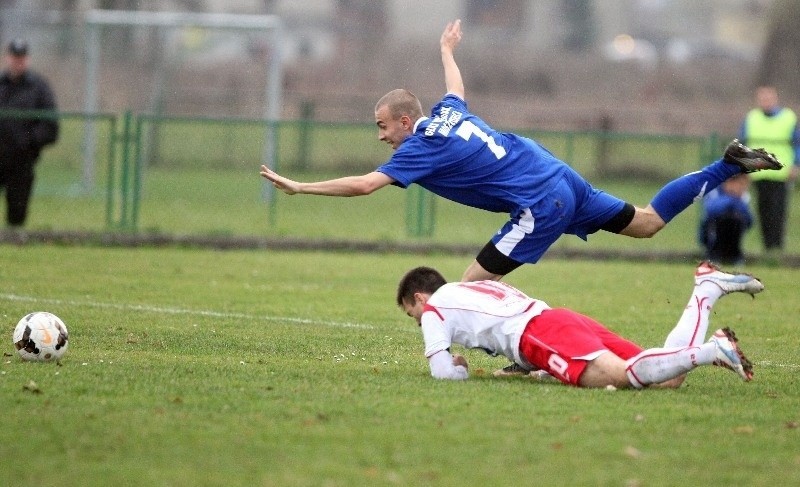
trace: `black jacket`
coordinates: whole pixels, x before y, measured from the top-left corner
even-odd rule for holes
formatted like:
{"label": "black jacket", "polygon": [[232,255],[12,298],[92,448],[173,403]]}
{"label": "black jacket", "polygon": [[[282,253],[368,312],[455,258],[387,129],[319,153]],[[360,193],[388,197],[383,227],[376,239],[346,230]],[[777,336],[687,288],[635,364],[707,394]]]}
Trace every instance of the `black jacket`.
{"label": "black jacket", "polygon": [[[54,118],[46,118],[26,119],[11,117],[0,117],[0,146],[7,151],[20,151],[27,152],[35,157],[44,146],[55,142],[58,138],[59,128],[58,120]],[[18,81],[13,82],[6,71],[0,77],[0,109],[23,110],[43,110],[56,111],[55,97],[46,80],[41,76],[28,70]]]}

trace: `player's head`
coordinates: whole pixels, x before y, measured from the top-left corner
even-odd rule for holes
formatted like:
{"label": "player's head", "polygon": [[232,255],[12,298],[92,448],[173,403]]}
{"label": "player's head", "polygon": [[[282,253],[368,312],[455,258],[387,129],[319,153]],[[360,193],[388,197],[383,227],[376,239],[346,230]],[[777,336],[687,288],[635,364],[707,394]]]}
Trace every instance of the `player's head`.
{"label": "player's head", "polygon": [[747,191],[750,185],[750,176],[746,173],[740,173],[733,176],[722,183],[722,187],[725,192],[736,197],[742,197]]}
{"label": "player's head", "polygon": [[764,111],[767,112],[774,110],[778,105],[778,97],[777,90],[774,86],[766,85],[757,87],[756,92],[756,102],[759,108]]}
{"label": "player's head", "polygon": [[410,91],[403,89],[395,89],[383,96],[375,105],[375,118],[379,131],[379,139],[391,145],[394,150],[412,133],[414,124],[422,115],[422,108],[419,99]]}
{"label": "player's head", "polygon": [[28,67],[29,63],[29,47],[27,41],[18,38],[13,40],[7,45],[6,52],[6,61],[10,75],[15,79],[24,74]]}
{"label": "player's head", "polygon": [[436,270],[432,268],[423,266],[412,269],[405,274],[400,281],[398,287],[396,301],[398,306],[402,308],[408,315],[414,318],[419,322],[420,317],[423,306],[428,297],[434,293],[448,281]]}

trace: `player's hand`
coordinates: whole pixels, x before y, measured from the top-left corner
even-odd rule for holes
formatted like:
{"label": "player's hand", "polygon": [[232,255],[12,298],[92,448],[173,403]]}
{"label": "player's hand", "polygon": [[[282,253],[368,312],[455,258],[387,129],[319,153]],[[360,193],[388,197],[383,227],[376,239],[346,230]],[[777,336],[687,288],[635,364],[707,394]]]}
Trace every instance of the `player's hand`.
{"label": "player's hand", "polygon": [[467,369],[469,368],[466,360],[464,356],[458,354],[454,354],[453,357],[453,364],[454,366],[458,366],[460,365]]}
{"label": "player's hand", "polygon": [[289,195],[295,194],[299,192],[299,183],[290,179],[281,176],[263,164],[260,171],[260,175],[266,179],[272,182],[273,186]]}
{"label": "player's hand", "polygon": [[448,23],[440,39],[440,45],[442,50],[453,51],[462,39],[461,20],[458,19],[453,22]]}

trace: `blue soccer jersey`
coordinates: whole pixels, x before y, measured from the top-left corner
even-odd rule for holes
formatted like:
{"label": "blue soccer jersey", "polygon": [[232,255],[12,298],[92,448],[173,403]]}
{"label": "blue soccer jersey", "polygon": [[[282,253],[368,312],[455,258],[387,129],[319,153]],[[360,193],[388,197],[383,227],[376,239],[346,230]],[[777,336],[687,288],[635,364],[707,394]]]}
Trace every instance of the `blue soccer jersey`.
{"label": "blue soccer jersey", "polygon": [[413,182],[444,198],[469,206],[494,212],[504,212],[514,215],[534,205],[547,194],[570,168],[534,141],[514,134],[495,131],[479,118],[468,111],[465,101],[452,94],[448,94],[431,110],[431,117],[418,120],[414,133],[397,148],[391,159],[377,169],[396,181],[396,185],[406,188]]}

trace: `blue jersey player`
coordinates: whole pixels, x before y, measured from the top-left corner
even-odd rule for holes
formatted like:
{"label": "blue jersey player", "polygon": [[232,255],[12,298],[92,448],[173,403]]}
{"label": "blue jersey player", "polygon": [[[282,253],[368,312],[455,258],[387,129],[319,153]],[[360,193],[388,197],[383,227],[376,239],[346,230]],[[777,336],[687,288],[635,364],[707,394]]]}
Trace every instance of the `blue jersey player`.
{"label": "blue jersey player", "polygon": [[398,89],[385,94],[374,107],[379,140],[390,144],[395,151],[391,159],[371,173],[317,182],[298,182],[281,176],[265,166],[261,166],[261,175],[287,194],[311,194],[333,196],[364,196],[392,183],[403,188],[415,183],[440,196],[465,205],[494,212],[509,213],[510,219],[481,251],[462,277],[463,281],[498,280],[524,263],[535,263],[562,234],[573,234],[583,238],[599,230],[640,238],[651,237],[694,201],[735,174],[765,169],[777,169],[782,166],[773,156],[761,150],[752,150],[734,140],[728,147],[724,157],[699,171],[678,178],[662,188],[646,208],[639,208],[593,187],[576,172],[534,141],[514,134],[497,132],[468,110],[462,78],[453,53],[462,36],[460,20],[446,25],[440,43],[447,93],[432,109],[430,117],[424,117],[419,99],[408,90]]}

